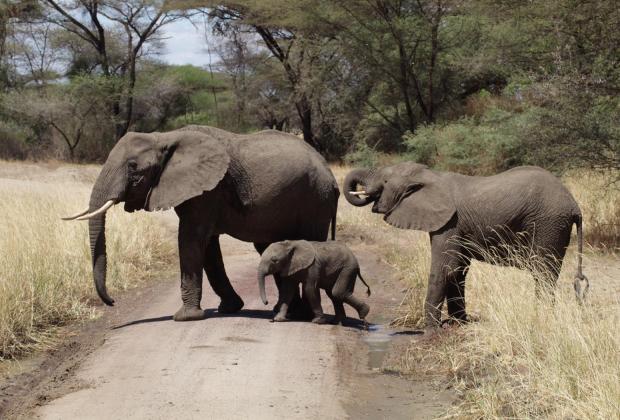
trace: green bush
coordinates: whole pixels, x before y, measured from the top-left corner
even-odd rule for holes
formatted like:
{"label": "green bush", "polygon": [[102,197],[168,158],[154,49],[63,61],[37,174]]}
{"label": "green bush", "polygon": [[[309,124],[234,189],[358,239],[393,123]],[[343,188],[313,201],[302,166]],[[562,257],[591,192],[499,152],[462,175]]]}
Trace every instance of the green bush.
{"label": "green bush", "polygon": [[452,123],[421,126],[415,134],[409,133],[405,134],[403,139],[407,148],[407,159],[412,160],[442,169],[469,174],[481,175],[499,172],[525,163],[526,154],[523,145],[523,139],[528,136],[529,128],[537,119],[539,112],[537,108],[532,108],[520,113],[514,113],[498,108],[489,108],[481,118],[464,117]]}

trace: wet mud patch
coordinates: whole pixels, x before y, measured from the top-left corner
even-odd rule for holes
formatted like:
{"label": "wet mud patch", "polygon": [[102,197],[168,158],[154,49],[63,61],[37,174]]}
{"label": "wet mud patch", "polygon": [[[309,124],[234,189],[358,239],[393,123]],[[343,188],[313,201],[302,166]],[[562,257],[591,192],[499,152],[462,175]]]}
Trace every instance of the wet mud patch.
{"label": "wet mud patch", "polygon": [[397,366],[406,348],[415,340],[424,339],[423,331],[390,327],[390,323],[397,315],[398,307],[403,297],[399,290],[405,289],[391,268],[377,257],[377,253],[373,246],[355,243],[351,246],[359,261],[364,277],[371,282],[372,294],[368,301],[371,309],[368,319],[370,323],[368,330],[354,330],[342,331],[338,340],[337,349],[340,371],[340,381],[348,385],[351,390],[347,398],[341,401],[350,418],[361,419],[427,419],[439,417],[448,411],[456,399],[455,393],[448,388],[447,380],[442,377],[415,377],[402,375],[392,366]]}

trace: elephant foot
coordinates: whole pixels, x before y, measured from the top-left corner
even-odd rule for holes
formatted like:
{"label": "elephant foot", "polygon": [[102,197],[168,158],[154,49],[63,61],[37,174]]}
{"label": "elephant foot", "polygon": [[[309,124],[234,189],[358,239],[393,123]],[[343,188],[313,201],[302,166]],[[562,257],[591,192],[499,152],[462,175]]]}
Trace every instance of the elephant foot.
{"label": "elephant foot", "polygon": [[273,318],[273,322],[283,322],[288,321],[288,320],[285,315],[278,314]]}
{"label": "elephant foot", "polygon": [[458,326],[469,323],[469,319],[465,316],[461,316],[457,318],[453,317],[446,319],[441,322],[441,327],[445,329],[448,328],[455,326]]}
{"label": "elephant foot", "polygon": [[173,316],[174,321],[186,321],[201,320],[205,318],[205,314],[203,310],[199,307],[190,307],[182,306]]}
{"label": "elephant foot", "polygon": [[218,307],[218,312],[222,314],[230,314],[235,313],[239,311],[243,308],[244,304],[243,300],[237,295],[232,298],[226,299],[221,301]]}
{"label": "elephant foot", "polygon": [[312,323],[319,324],[325,324],[328,322],[327,318],[323,315],[321,316],[319,316],[312,319]]}
{"label": "elephant foot", "polygon": [[332,319],[332,324],[335,325],[343,325],[344,319],[344,317],[340,317],[336,316]]}
{"label": "elephant foot", "polygon": [[364,303],[360,306],[360,307],[358,311],[359,318],[362,320],[366,320],[365,319],[368,314],[370,309],[368,305]]}

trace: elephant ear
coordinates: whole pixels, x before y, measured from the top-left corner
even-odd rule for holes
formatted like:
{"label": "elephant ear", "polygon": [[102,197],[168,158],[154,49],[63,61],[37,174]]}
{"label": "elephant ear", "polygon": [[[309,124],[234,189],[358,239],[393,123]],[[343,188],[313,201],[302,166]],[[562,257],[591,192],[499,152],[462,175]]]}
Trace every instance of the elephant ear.
{"label": "elephant ear", "polygon": [[283,275],[287,276],[291,276],[299,271],[309,267],[315,261],[316,251],[310,242],[302,240],[291,242],[291,258],[288,266],[283,269]]}
{"label": "elephant ear", "polygon": [[450,221],[456,211],[455,205],[449,188],[442,176],[428,169],[424,168],[413,173],[408,177],[409,183],[392,209],[386,215],[384,220],[393,226],[403,229],[410,229],[431,232],[439,230]]}
{"label": "elephant ear", "polygon": [[159,135],[160,146],[163,150],[162,167],[159,178],[152,187],[147,206],[148,211],[163,210],[174,207],[191,198],[200,195],[205,191],[209,191],[215,188],[224,177],[229,167],[230,158],[223,143],[212,137],[201,133],[189,131],[180,131],[178,132]]}

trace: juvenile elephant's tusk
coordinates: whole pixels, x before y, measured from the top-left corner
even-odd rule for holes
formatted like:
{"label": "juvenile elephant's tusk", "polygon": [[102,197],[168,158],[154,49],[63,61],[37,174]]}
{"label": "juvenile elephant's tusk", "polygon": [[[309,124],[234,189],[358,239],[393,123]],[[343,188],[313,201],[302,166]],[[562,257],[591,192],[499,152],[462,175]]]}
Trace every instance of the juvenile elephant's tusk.
{"label": "juvenile elephant's tusk", "polygon": [[106,212],[107,210],[115,204],[114,200],[108,200],[102,207],[95,211],[79,217],[75,219],[78,220],[87,220]]}
{"label": "juvenile elephant's tusk", "polygon": [[365,195],[369,195],[365,192],[367,191],[355,191],[357,192],[350,191],[349,194],[352,195],[356,196]]}
{"label": "juvenile elephant's tusk", "polygon": [[65,217],[61,217],[62,220],[73,220],[88,213],[88,208],[85,210],[70,216]]}

